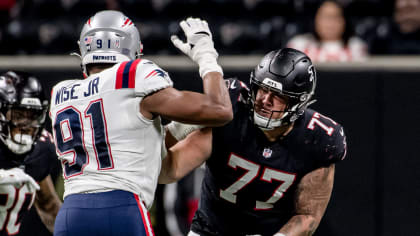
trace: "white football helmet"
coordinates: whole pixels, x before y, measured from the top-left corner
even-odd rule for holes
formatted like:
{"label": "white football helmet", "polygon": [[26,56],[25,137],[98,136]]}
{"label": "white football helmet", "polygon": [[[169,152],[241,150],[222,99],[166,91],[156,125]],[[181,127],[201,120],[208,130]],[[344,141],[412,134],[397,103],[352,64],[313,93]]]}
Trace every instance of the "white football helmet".
{"label": "white football helmet", "polygon": [[118,63],[123,61],[134,60],[140,56],[143,48],[138,30],[132,21],[120,11],[107,10],[98,12],[85,23],[80,35],[80,38],[78,42],[81,56],[83,72],[87,75],[86,65],[94,63]]}

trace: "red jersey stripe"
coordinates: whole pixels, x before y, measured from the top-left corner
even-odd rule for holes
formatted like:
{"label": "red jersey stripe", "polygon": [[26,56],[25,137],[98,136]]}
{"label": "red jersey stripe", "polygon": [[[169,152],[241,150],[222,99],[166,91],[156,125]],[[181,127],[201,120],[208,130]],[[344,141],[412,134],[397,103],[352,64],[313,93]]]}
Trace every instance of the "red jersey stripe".
{"label": "red jersey stripe", "polygon": [[119,89],[122,88],[123,79],[123,75],[124,69],[127,63],[128,63],[127,61],[122,63],[121,64],[118,69],[117,71],[116,80],[115,89]]}
{"label": "red jersey stripe", "polygon": [[138,63],[142,60],[140,59],[138,59],[134,61],[133,62],[130,67],[129,74],[128,88],[135,88],[135,80],[137,67]]}

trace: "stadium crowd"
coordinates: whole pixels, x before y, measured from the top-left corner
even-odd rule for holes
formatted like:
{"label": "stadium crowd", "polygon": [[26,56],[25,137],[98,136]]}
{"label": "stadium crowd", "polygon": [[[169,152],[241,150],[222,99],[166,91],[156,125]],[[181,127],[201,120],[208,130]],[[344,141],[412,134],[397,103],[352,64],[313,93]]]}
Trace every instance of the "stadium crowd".
{"label": "stadium crowd", "polygon": [[[145,47],[144,53],[150,55],[177,54],[177,49],[167,47],[170,35],[179,31],[178,22],[188,16],[197,16],[207,20],[211,26],[214,33],[215,45],[222,54],[262,54],[274,48],[284,47],[291,38],[299,34],[310,32],[320,0],[206,0],[202,1],[190,0],[145,0],[139,1],[127,0],[7,0],[0,3],[0,54],[7,55],[26,54],[68,54],[78,48],[75,42],[78,38],[78,34],[85,20],[94,12],[105,9],[121,11],[130,16],[138,27]],[[368,53],[373,55],[396,54],[420,54],[419,32],[420,28],[420,20],[418,14],[420,7],[420,0],[398,0],[398,5],[392,0],[337,0],[341,3],[356,36],[365,41],[367,45]]]}

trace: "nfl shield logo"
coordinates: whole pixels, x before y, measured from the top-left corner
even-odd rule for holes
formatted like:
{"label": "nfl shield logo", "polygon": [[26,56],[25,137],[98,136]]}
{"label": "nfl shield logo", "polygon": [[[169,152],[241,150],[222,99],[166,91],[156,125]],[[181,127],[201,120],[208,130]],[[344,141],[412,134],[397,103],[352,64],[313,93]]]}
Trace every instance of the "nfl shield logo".
{"label": "nfl shield logo", "polygon": [[270,158],[272,154],[272,150],[268,148],[264,148],[263,153],[264,158]]}

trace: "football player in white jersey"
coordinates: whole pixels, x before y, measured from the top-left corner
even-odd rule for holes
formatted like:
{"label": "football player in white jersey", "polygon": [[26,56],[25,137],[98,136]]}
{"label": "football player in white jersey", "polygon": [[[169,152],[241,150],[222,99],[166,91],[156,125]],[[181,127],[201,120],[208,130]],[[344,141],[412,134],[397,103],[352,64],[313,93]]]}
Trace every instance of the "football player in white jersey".
{"label": "football player in white jersey", "polygon": [[230,121],[233,116],[228,92],[224,84],[222,68],[217,64],[218,54],[213,45],[212,36],[206,21],[194,18],[189,18],[179,23],[187,38],[185,43],[174,35],[171,39],[176,46],[198,64],[200,75],[203,80],[204,94],[173,89],[168,73],[151,61],[140,58],[142,47],[138,30],[130,19],[119,11],[102,11],[97,13],[87,21],[82,30],[79,42],[83,71],[86,76],[85,80],[71,80],[63,81],[54,86],[51,95],[50,115],[57,153],[62,163],[65,185],[64,202],[56,219],[54,235],[154,235],[146,209],[151,208],[161,166],[161,156],[165,156],[164,139],[164,130],[161,124],[160,117],[187,123],[220,126]]}

